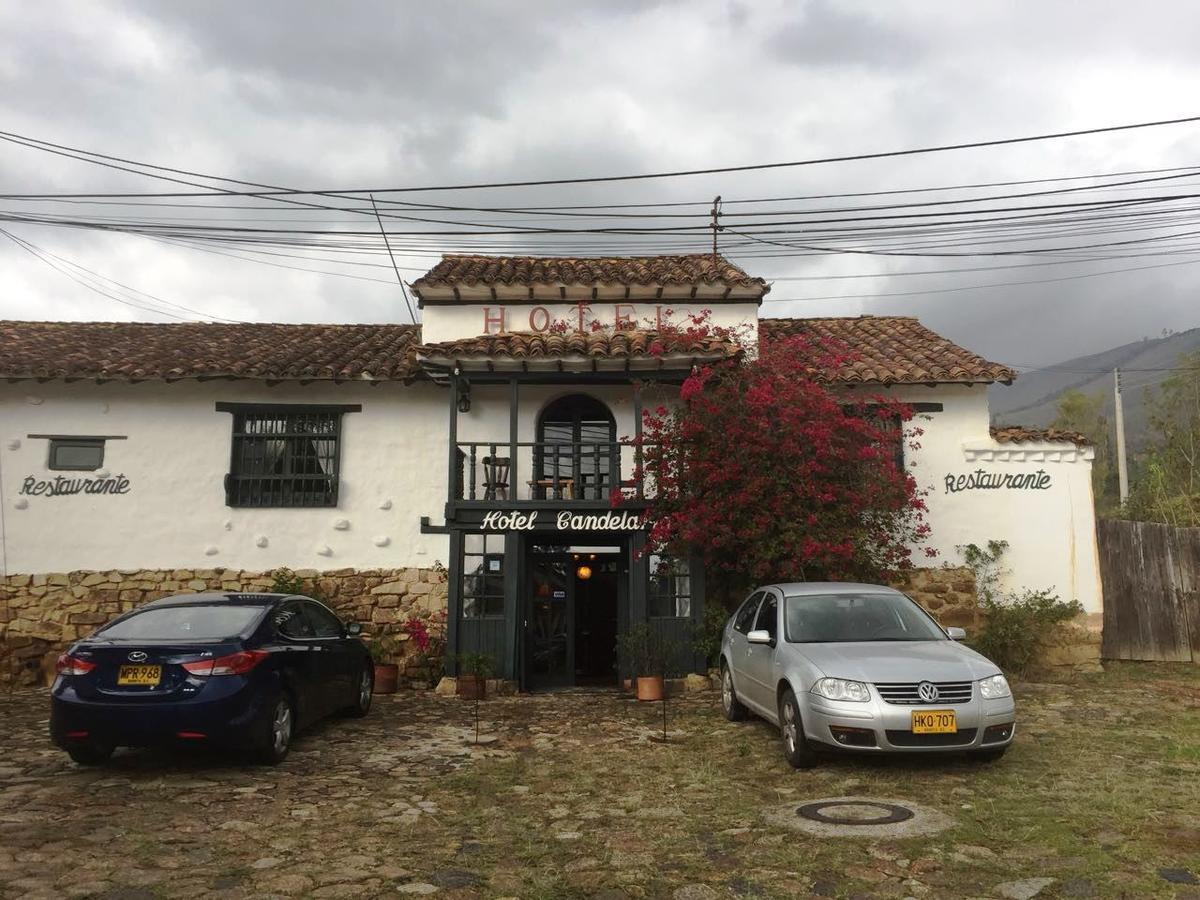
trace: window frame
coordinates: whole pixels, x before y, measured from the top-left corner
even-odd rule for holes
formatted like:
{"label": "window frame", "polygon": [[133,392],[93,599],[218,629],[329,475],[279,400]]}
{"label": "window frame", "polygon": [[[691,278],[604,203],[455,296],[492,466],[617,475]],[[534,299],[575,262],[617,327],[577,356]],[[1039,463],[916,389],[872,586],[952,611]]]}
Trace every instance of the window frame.
{"label": "window frame", "polygon": [[[229,508],[255,508],[310,509],[336,508],[340,501],[341,461],[343,438],[343,417],[345,413],[361,412],[362,404],[269,404],[216,402],[215,411],[232,413],[229,469],[224,479],[225,503]],[[271,439],[292,440],[305,437],[332,442],[331,471],[322,475],[301,475],[249,474],[244,471],[246,461],[243,449],[246,440]],[[329,416],[333,426],[331,434],[309,435],[284,431],[277,434],[259,434],[246,430],[247,419],[251,417],[285,419],[292,416]],[[315,490],[296,490],[295,486],[305,482],[329,487],[314,499]],[[241,480],[250,480],[251,486],[245,496],[239,489]],[[276,497],[274,487],[291,485],[289,497],[284,490]]]}
{"label": "window frame", "polygon": [[[693,606],[692,575],[690,561],[687,557],[656,555],[650,559],[659,559],[659,567],[668,566],[668,573],[659,577],[652,567],[648,579],[646,601],[648,618],[658,620],[692,620],[694,605]],[[667,593],[655,591],[657,577],[670,578],[671,591]],[[655,610],[655,603],[667,600],[674,612],[666,614]],[[688,587],[686,593],[681,593],[678,588],[680,578],[686,579]],[[687,602],[687,613],[679,614],[679,601],[685,598]],[[682,572],[671,568],[677,564],[682,565]]]}
{"label": "window frame", "polygon": [[[345,624],[337,614],[322,603],[311,598],[304,598],[301,603],[304,615],[312,627],[314,640],[330,640],[341,639],[345,637]],[[318,626],[318,619],[323,616],[327,616],[337,627],[337,634],[322,635]]]}
{"label": "window frame", "polygon": [[[752,592],[748,598],[738,609],[734,614],[733,629],[735,632],[744,636],[749,633],[757,619],[757,615],[762,601],[766,594],[766,590],[760,589]],[[752,604],[754,611],[749,620],[749,626],[743,630],[740,626],[739,620],[742,612],[746,610]]]}
{"label": "window frame", "polygon": [[[782,598],[779,593],[773,590],[766,590],[755,617],[753,630],[765,630],[770,634],[772,645],[778,641],[779,631],[779,617],[782,606]],[[763,628],[762,618],[768,607],[768,603],[774,603],[774,620],[769,628]]]}
{"label": "window frame", "polygon": [[[47,461],[47,468],[52,471],[97,471],[103,468],[106,451],[106,438],[61,436],[49,438],[49,445]],[[99,449],[99,459],[96,465],[90,466],[64,465],[56,462],[56,451],[61,448],[80,448]]]}
{"label": "window frame", "polygon": [[[478,621],[487,619],[500,620],[505,618],[506,594],[505,590],[506,568],[509,561],[506,556],[504,534],[495,532],[473,532],[463,534],[461,576],[459,588],[460,614],[463,620]],[[481,539],[481,549],[477,551],[468,548],[468,542],[473,538]],[[489,601],[498,601],[498,609],[489,612]],[[498,570],[491,571],[489,562],[498,562]],[[472,560],[479,560],[479,568],[471,569]],[[493,540],[499,548],[494,550]]]}

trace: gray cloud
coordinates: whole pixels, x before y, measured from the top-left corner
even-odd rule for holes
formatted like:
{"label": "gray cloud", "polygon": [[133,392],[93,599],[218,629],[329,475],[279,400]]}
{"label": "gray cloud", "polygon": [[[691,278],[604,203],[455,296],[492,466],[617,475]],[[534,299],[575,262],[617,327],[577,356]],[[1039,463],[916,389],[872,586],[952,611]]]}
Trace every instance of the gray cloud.
{"label": "gray cloud", "polygon": [[[888,149],[1188,114],[1200,87],[1200,60],[1194,53],[1200,6],[1166,3],[1154,17],[1132,4],[860,2],[594,2],[316,3],[307,2],[119,3],[0,0],[0,127],[102,152],[254,181],[301,187],[369,187],[592,175],[758,162]],[[945,261],[766,257],[745,250],[742,264],[767,278],[875,273],[870,279],[778,282],[765,314],[911,313],[980,353],[1019,362],[1047,362],[1197,322],[1191,300],[1200,284],[1200,267],[1183,266],[1073,281],[910,297],[819,300],[1052,277],[1089,268],[1021,269],[960,275],[902,276],[894,273],[946,266]],[[987,151],[669,181],[433,195],[432,202],[504,204],[653,202],[835,193],[1195,164],[1200,160],[1200,129],[1180,127]],[[124,283],[214,315],[261,320],[389,321],[404,318],[389,269],[276,257],[268,261],[385,279],[381,282],[308,274],[123,236],[16,225],[19,236]],[[89,292],[17,248],[0,240],[0,317],[155,318]],[[162,190],[160,183],[0,144],[0,190]],[[431,264],[444,245],[414,238],[404,245],[400,265],[416,270]],[[546,240],[511,238],[493,243],[519,252]],[[282,218],[283,210],[208,215]],[[103,208],[71,207],[74,212],[104,215]],[[339,218],[314,210],[314,221]]]}

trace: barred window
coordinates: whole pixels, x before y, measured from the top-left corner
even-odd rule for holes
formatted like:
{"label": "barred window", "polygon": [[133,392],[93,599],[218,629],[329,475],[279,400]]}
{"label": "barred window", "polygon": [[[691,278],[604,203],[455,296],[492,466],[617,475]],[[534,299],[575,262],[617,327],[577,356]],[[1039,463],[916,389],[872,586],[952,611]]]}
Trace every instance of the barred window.
{"label": "barred window", "polygon": [[462,596],[463,617],[499,617],[504,615],[504,537],[498,534],[469,534],[464,536]]}
{"label": "barred window", "polygon": [[230,470],[225,480],[226,504],[232,507],[334,507],[338,504],[339,470],[342,414],[362,410],[360,405],[322,406],[217,403],[217,410],[233,413],[233,425]]}
{"label": "barred window", "polygon": [[689,564],[686,559],[653,555],[649,558],[650,580],[647,599],[649,615],[655,618],[691,618],[691,588]]}

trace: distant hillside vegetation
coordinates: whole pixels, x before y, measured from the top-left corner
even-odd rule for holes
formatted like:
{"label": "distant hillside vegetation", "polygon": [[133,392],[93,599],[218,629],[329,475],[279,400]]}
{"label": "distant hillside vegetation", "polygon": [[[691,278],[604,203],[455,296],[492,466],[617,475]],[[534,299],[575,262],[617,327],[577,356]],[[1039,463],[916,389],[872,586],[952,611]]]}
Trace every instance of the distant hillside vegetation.
{"label": "distant hillside vegetation", "polygon": [[1057,364],[1055,370],[1022,373],[1011,386],[995,384],[989,390],[992,417],[994,424],[1019,424],[1029,426],[1049,426],[1055,418],[1057,400],[1067,390],[1076,389],[1088,395],[1101,394],[1105,397],[1104,414],[1111,420],[1113,412],[1113,367],[1122,368],[1123,393],[1127,440],[1131,451],[1135,452],[1145,446],[1148,439],[1143,384],[1159,384],[1166,373],[1137,370],[1172,368],[1177,365],[1180,355],[1200,349],[1200,327],[1158,338],[1149,338],[1088,356],[1080,357]]}

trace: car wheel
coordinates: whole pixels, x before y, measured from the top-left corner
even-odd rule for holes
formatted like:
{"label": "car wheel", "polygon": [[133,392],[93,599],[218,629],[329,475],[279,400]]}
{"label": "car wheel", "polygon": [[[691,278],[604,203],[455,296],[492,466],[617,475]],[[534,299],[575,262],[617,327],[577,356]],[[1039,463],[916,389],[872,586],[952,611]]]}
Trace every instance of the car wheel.
{"label": "car wheel", "polygon": [[727,664],[722,664],[721,671],[721,701],[724,714],[728,721],[743,721],[747,716],[748,710],[737,698],[734,688],[731,670]]}
{"label": "car wheel", "polygon": [[993,762],[1003,757],[1008,748],[1002,747],[976,751],[973,755],[976,761],[987,763]]}
{"label": "car wheel", "polygon": [[255,756],[259,762],[269,765],[276,765],[283,761],[289,752],[295,725],[295,717],[292,704],[286,696],[279,695],[272,703],[268,704],[261,725],[261,731]]}
{"label": "car wheel", "polygon": [[358,718],[364,717],[369,713],[373,695],[373,669],[365,666],[356,682],[356,693],[354,702],[345,709],[345,714],[351,717]]}
{"label": "car wheel", "polygon": [[798,704],[793,691],[789,688],[784,691],[780,700],[779,715],[782,740],[785,758],[795,768],[813,768],[817,763],[817,756],[807,743],[804,732]]}
{"label": "car wheel", "polygon": [[110,744],[104,744],[96,742],[88,741],[70,745],[67,750],[68,754],[73,761],[81,765],[98,765],[107,761],[113,754],[115,747]]}

